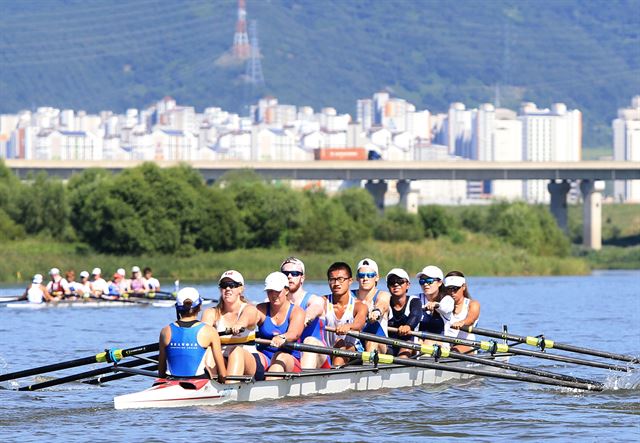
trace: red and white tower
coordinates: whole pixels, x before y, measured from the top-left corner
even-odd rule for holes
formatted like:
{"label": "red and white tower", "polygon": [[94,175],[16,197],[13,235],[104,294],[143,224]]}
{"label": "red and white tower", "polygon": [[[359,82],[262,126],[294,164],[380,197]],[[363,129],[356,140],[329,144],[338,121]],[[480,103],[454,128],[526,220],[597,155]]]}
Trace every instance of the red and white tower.
{"label": "red and white tower", "polygon": [[238,16],[234,38],[232,53],[233,57],[240,60],[245,60],[249,58],[251,54],[251,50],[247,30],[246,17],[247,13],[245,0],[238,0]]}

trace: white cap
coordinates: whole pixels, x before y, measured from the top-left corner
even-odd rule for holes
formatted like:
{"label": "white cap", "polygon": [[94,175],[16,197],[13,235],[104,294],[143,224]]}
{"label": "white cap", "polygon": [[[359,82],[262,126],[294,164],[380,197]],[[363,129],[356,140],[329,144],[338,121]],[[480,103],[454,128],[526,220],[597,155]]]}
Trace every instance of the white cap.
{"label": "white cap", "polygon": [[444,279],[444,285],[445,287],[450,286],[455,286],[459,287],[463,286],[466,282],[465,278],[461,276],[453,275],[455,276],[449,276]]}
{"label": "white cap", "polygon": [[54,267],[53,269],[52,267],[49,273],[51,275],[60,275],[60,271],[59,269]]}
{"label": "white cap", "polygon": [[93,275],[101,275],[102,273],[100,268],[97,267],[93,269],[91,273]]}
{"label": "white cap", "polygon": [[431,265],[424,267],[417,275],[416,273],[416,278],[419,278],[423,276],[427,277],[436,278],[440,279],[441,281],[444,279],[444,275],[442,271],[439,267]]}
{"label": "white cap", "polygon": [[288,264],[292,264],[299,267],[302,273],[305,274],[305,266],[303,262],[299,259],[295,257],[289,257],[283,261],[280,267],[281,272],[282,271],[285,265]]}
{"label": "white cap", "polygon": [[284,273],[277,271],[279,272],[274,272],[268,275],[265,280],[265,285],[264,290],[266,291],[270,290],[279,291],[289,287],[289,282],[287,277]]}
{"label": "white cap", "polygon": [[230,279],[235,282],[244,285],[244,280],[242,274],[237,271],[233,270],[229,270],[224,272],[221,276],[219,280],[219,282],[226,278]]}
{"label": "white cap", "polygon": [[361,268],[365,266],[367,266],[373,269],[376,273],[377,274],[379,274],[378,266],[376,262],[373,260],[369,258],[365,258],[358,262],[358,263],[356,267],[356,272]]}
{"label": "white cap", "polygon": [[81,271],[83,272],[79,272],[81,273],[79,274],[81,278],[83,277],[87,277],[88,279],[89,275],[88,271]]}
{"label": "white cap", "polygon": [[40,274],[35,274],[33,277],[32,283],[35,284],[41,284],[43,280],[43,276]]}
{"label": "white cap", "polygon": [[175,304],[178,309],[182,308],[187,300],[191,300],[192,302],[191,308],[197,307],[201,304],[202,300],[198,292],[195,288],[191,287],[186,287],[177,292],[176,298],[176,304]]}
{"label": "white cap", "polygon": [[116,274],[121,275],[123,277],[127,276],[126,275],[126,272],[124,268],[118,268],[116,272]]}
{"label": "white cap", "polygon": [[386,277],[387,282],[388,281],[390,276],[393,275],[404,279],[408,281],[409,282],[410,281],[410,277],[409,276],[405,270],[400,268],[392,268],[388,273]]}
{"label": "white cap", "polygon": [[137,266],[133,266],[131,272],[133,273],[137,272],[141,272],[139,267]]}

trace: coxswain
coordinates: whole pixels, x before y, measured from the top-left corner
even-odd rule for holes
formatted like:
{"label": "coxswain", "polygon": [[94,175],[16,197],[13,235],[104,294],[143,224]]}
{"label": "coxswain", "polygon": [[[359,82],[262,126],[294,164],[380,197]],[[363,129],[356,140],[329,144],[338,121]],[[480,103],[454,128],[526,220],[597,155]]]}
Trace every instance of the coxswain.
{"label": "coxswain", "polygon": [[40,274],[34,274],[32,281],[27,287],[25,291],[22,296],[17,299],[18,301],[23,300],[28,300],[29,303],[39,304],[40,303],[55,301],[54,297],[51,296],[47,290],[46,286],[43,285],[43,276]]}
{"label": "coxswain", "polygon": [[201,321],[214,327],[219,333],[231,330],[232,336],[221,336],[222,350],[223,355],[226,360],[227,374],[235,376],[253,376],[255,380],[264,380],[264,374],[268,364],[265,357],[260,355],[254,344],[246,344],[255,333],[255,329],[258,321],[258,312],[255,306],[247,302],[244,293],[244,279],[240,272],[233,270],[227,270],[221,276],[218,284],[220,291],[220,300],[217,306],[206,309],[203,313]]}
{"label": "coxswain", "polygon": [[[480,303],[476,300],[471,299],[468,289],[467,283],[463,273],[459,271],[450,271],[444,278],[445,293],[453,298],[454,302],[454,306],[452,314],[449,320],[445,322],[444,335],[450,337],[471,340],[475,340],[475,334],[468,333],[459,329],[463,326],[476,326],[480,313]],[[451,348],[458,352],[463,353],[473,351],[472,347],[460,345],[456,345]]]}
{"label": "coxswain", "polygon": [[[289,290],[288,297],[289,301],[303,309],[305,313],[304,329],[300,338],[300,342],[311,345],[327,347],[324,338],[324,324],[323,320],[325,303],[322,297],[306,291],[303,287],[305,276],[305,266],[301,259],[294,257],[288,257],[281,265],[280,270],[288,279]],[[300,361],[302,369],[314,369],[318,368],[329,369],[331,366],[328,356],[310,352],[302,352]]]}
{"label": "coxswain", "polygon": [[67,280],[62,277],[59,269],[54,267],[50,270],[49,274],[51,279],[47,284],[47,290],[51,296],[60,299],[71,295],[71,291],[68,284]]}
{"label": "coxswain", "polygon": [[[399,338],[410,341],[417,341],[409,335],[411,331],[417,330],[418,325],[422,317],[422,307],[419,297],[407,294],[410,286],[410,280],[409,276],[405,270],[400,268],[394,268],[387,273],[386,280],[387,286],[391,295],[390,306],[391,306],[388,324],[391,327],[397,328],[398,332],[389,334],[389,338]],[[406,348],[400,348],[393,346],[393,356],[402,357],[410,357],[414,351]]]}
{"label": "coxswain", "polygon": [[[265,357],[268,364],[268,373],[275,372],[301,372],[299,351],[286,349],[280,349],[284,343],[298,341],[303,331],[305,314],[303,309],[295,305],[288,300],[289,285],[288,278],[280,271],[269,274],[266,278],[264,290],[267,294],[268,301],[258,305],[257,309],[259,313],[257,337],[271,341],[269,345],[257,345],[258,351]],[[267,376],[267,380],[272,379]]]}
{"label": "coxswain", "polygon": [[[325,324],[327,328],[335,328],[336,332],[325,331],[325,339],[329,347],[350,350],[363,351],[364,349],[360,341],[352,336],[346,335],[349,330],[362,331],[367,318],[367,307],[353,296],[350,290],[350,286],[352,282],[352,271],[349,265],[343,262],[335,262],[327,270],[328,283],[331,293],[325,297]],[[333,357],[333,366],[343,366],[347,360],[342,357]]]}
{"label": "coxswain", "polygon": [[[362,303],[367,307],[367,322],[363,330],[363,332],[385,337],[388,335],[387,329],[390,304],[390,296],[389,292],[380,290],[378,284],[380,277],[377,263],[372,259],[368,258],[364,258],[356,265],[356,276],[358,283],[358,289],[352,291],[353,295]],[[364,342],[366,352],[371,352],[375,350],[382,353],[387,353],[387,345],[371,341]]]}
{"label": "coxswain", "polygon": [[[221,349],[220,337],[215,329],[197,319],[198,314],[203,300],[196,289],[191,287],[185,287],[179,291],[176,297],[176,305],[177,321],[164,327],[160,333],[159,344],[158,372],[160,377],[170,376],[180,378],[212,378],[216,374],[219,382],[224,383],[227,375],[225,364]],[[205,365],[205,355],[209,349],[211,353],[216,366],[214,372]]]}

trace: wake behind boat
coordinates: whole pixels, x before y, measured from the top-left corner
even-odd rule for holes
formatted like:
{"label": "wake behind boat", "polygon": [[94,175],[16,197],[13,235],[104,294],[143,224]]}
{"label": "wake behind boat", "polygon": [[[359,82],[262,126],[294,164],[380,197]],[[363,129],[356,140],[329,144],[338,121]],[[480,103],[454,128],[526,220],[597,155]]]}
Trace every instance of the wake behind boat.
{"label": "wake behind boat", "polygon": [[[111,300],[90,298],[86,299],[74,299],[37,303],[32,303],[28,301],[22,301],[7,303],[5,305],[8,309],[35,310],[59,308],[107,308],[130,307],[158,307],[167,308],[175,306],[175,301],[171,299],[164,300],[146,297],[130,297],[125,299]],[[214,301],[210,300],[205,300],[202,304],[209,305]]]}

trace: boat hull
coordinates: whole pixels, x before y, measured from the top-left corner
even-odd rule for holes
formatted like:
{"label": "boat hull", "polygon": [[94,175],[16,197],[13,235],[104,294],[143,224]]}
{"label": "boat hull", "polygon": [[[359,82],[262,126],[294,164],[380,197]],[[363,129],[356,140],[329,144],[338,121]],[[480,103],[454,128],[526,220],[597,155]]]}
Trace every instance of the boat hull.
{"label": "boat hull", "polygon": [[[155,386],[143,391],[115,397],[114,403],[115,409],[150,408],[201,406],[217,406],[232,402],[248,402],[314,395],[336,394],[348,391],[371,391],[386,388],[398,388],[443,383],[449,381],[469,378],[473,376],[456,372],[397,365],[380,365],[376,371],[373,367],[350,368],[343,370],[319,370],[300,376],[277,380],[228,384],[220,384],[214,381],[202,380],[158,380]],[[445,364],[455,367],[488,367],[457,361],[450,361]],[[509,357],[497,357],[503,362]]]}

